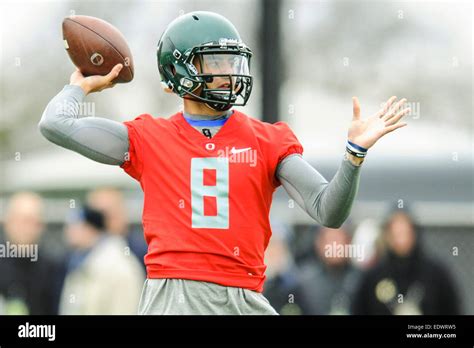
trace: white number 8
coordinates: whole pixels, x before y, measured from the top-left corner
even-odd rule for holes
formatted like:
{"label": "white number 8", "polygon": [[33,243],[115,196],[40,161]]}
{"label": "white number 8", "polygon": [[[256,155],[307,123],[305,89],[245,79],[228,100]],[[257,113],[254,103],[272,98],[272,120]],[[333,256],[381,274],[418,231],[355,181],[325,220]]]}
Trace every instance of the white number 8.
{"label": "white number 8", "polygon": [[[191,158],[191,196],[192,218],[192,228],[204,228],[229,229],[229,165],[228,158],[224,157],[209,157],[207,158]],[[217,207],[217,215],[213,216],[204,216],[204,196],[216,197]],[[204,169],[212,169],[216,171],[216,182],[214,186],[204,185]]]}

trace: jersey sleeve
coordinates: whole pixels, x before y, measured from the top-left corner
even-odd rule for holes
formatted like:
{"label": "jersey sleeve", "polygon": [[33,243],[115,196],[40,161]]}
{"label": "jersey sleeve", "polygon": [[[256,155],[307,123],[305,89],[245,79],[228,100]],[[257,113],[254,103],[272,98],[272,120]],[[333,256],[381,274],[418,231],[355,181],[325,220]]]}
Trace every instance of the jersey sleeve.
{"label": "jersey sleeve", "polygon": [[144,162],[144,132],[147,119],[150,116],[145,114],[137,117],[133,120],[124,122],[124,124],[127,128],[128,132],[129,146],[128,152],[125,160],[121,166],[120,166],[125,172],[138,181],[140,181],[143,172]]}
{"label": "jersey sleeve", "polygon": [[281,184],[276,175],[276,171],[280,162],[285,158],[290,155],[295,154],[303,155],[303,147],[295,135],[286,122],[278,122],[274,124],[275,130],[275,134],[274,134],[276,147],[275,160],[273,170],[273,178],[275,187],[281,186]]}
{"label": "jersey sleeve", "polygon": [[297,153],[298,154],[303,154],[303,148],[299,141],[293,132],[290,128],[287,123],[283,122],[278,122],[274,124],[278,129],[277,135],[279,140],[278,141],[279,146],[278,149],[278,164],[282,160],[289,155]]}

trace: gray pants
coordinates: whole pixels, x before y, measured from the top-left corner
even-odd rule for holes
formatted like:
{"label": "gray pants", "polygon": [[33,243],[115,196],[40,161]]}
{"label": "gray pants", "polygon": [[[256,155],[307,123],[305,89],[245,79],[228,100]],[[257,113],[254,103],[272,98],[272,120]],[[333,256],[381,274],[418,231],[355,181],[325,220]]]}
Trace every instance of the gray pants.
{"label": "gray pants", "polygon": [[279,315],[262,294],[251,290],[240,288],[223,286],[213,283],[198,281],[178,279],[147,279],[144,285],[139,306],[138,314],[143,315],[254,315]]}

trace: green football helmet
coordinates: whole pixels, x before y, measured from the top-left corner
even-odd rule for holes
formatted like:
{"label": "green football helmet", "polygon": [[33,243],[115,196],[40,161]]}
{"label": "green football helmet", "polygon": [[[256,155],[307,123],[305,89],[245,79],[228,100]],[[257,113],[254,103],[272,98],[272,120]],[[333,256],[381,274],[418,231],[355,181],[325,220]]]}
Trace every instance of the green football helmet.
{"label": "green football helmet", "polygon": [[205,103],[214,110],[223,111],[230,109],[233,105],[242,106],[246,104],[250,96],[252,88],[252,77],[250,73],[250,59],[253,53],[242,41],[238,32],[232,23],[222,16],[212,12],[198,11],[183,15],[171,22],[161,37],[158,44],[157,53],[158,67],[162,82],[165,86],[181,97]]}

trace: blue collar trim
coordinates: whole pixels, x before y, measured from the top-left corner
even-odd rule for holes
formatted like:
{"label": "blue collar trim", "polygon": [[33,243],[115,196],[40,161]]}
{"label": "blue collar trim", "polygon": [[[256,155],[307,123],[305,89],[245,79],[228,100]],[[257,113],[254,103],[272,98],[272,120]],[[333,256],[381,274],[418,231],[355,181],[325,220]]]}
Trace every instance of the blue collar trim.
{"label": "blue collar trim", "polygon": [[[188,117],[186,117],[186,112],[182,113],[184,118],[191,126],[206,127],[212,127],[221,126],[225,124],[225,123],[230,117],[234,112],[234,110],[230,110],[226,112],[225,117],[224,115],[221,117],[217,119],[195,119]],[[200,116],[203,117],[203,115]]]}
{"label": "blue collar trim", "polygon": [[223,119],[211,120],[193,120],[185,117],[186,121],[192,126],[207,127],[221,126],[225,124],[225,123],[228,119],[228,117]]}

